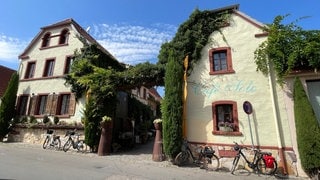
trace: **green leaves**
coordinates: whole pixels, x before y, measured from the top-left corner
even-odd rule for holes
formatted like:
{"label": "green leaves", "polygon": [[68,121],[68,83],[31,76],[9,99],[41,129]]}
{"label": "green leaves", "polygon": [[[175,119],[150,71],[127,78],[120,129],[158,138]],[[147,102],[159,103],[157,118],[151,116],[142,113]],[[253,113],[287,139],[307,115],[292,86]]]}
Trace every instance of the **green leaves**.
{"label": "green leaves", "polygon": [[257,70],[261,72],[266,75],[269,73],[268,67],[269,61],[273,63],[276,73],[277,77],[277,81],[281,84],[285,75],[292,72],[316,69],[320,67],[320,62],[319,58],[320,52],[320,31],[306,31],[292,22],[292,23],[285,25],[281,23],[287,15],[285,16],[277,16],[272,24],[268,25],[265,30],[268,32],[268,39],[264,42],[256,49],[255,54],[255,62],[257,65]]}
{"label": "green leaves", "polygon": [[169,57],[169,52],[173,49],[175,53],[174,55],[179,63],[182,64],[185,56],[189,54],[189,71],[191,71],[193,66],[200,58],[202,48],[209,42],[209,37],[213,32],[218,30],[222,27],[227,24],[229,19],[230,15],[228,11],[221,12],[209,11],[201,11],[197,9],[190,15],[188,20],[181,24],[175,36],[171,42],[164,43],[161,47],[160,53],[158,57],[160,64],[167,64]]}

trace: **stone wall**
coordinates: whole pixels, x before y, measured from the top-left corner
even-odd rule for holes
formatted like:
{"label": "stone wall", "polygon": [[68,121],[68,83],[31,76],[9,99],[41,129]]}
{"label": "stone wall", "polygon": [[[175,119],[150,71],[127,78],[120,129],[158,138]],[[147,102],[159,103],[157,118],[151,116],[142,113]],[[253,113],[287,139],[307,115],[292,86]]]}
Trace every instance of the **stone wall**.
{"label": "stone wall", "polygon": [[59,135],[61,140],[62,146],[66,140],[65,135],[67,131],[71,131],[75,129],[76,129],[79,134],[81,135],[80,139],[84,139],[84,129],[82,126],[66,125],[48,125],[38,124],[30,125],[24,124],[20,124],[14,126],[8,136],[7,142],[20,142],[34,144],[42,144],[44,141],[47,129],[52,129],[56,135]]}

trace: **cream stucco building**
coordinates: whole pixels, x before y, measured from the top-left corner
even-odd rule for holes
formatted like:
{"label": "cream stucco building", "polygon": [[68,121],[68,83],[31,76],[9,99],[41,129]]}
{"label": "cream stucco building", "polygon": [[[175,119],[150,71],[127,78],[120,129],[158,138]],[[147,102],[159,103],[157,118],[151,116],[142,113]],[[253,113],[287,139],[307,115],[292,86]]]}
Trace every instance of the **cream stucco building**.
{"label": "cream stucco building", "polygon": [[[231,15],[230,20],[227,26],[221,27],[220,32],[214,32],[210,35],[209,43],[202,49],[200,61],[193,67],[193,71],[187,80],[186,119],[185,135],[190,142],[194,144],[208,144],[213,146],[216,150],[219,156],[223,158],[233,157],[235,152],[231,150],[235,142],[250,147],[253,145],[263,150],[267,150],[272,152],[278,163],[279,168],[285,173],[303,175],[299,162],[293,113],[293,105],[292,98],[286,87],[280,87],[276,82],[272,72],[269,76],[265,76],[260,72],[256,71],[256,65],[254,61],[254,52],[262,42],[267,39],[267,34],[263,30],[264,25],[243,13],[238,10],[238,5],[221,8],[219,11],[229,11]],[[244,105],[248,105],[248,101],[252,106],[252,113],[247,114],[244,110]],[[319,79],[319,75],[313,75],[308,79]],[[232,127],[225,129],[223,125]],[[298,172],[296,169],[296,164],[298,167]]]}
{"label": "cream stucco building", "polygon": [[35,116],[40,122],[45,115],[60,117],[60,121],[64,121],[68,123],[80,122],[84,105],[84,97],[75,102],[75,96],[71,91],[69,86],[65,85],[65,75],[69,73],[74,53],[77,49],[79,52],[84,45],[80,40],[79,37],[83,38],[89,43],[97,44],[98,48],[104,52],[111,59],[116,60],[111,54],[98,43],[77,23],[72,19],[66,19],[66,20],[47,26],[41,28],[41,30],[35,37],[19,57],[20,61],[20,66],[18,71],[20,75],[19,87],[18,92],[17,109],[18,115]]}

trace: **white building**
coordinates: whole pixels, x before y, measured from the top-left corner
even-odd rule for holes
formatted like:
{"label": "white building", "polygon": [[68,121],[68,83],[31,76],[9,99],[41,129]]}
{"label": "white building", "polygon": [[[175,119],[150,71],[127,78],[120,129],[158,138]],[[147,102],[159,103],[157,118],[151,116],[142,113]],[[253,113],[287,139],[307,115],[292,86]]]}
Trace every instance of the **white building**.
{"label": "white building", "polygon": [[97,44],[98,48],[106,54],[112,59],[117,60],[93,38],[77,23],[72,19],[67,19],[48,26],[42,27],[40,31],[31,42],[19,57],[20,61],[20,66],[18,71],[20,75],[18,94],[17,107],[18,115],[22,115],[33,116],[40,120],[46,115],[59,117],[60,121],[64,121],[68,123],[80,122],[84,105],[84,98],[75,101],[75,95],[70,91],[70,87],[66,86],[64,76],[69,72],[75,50],[79,50],[84,46],[78,37],[82,37],[88,41],[86,42]]}

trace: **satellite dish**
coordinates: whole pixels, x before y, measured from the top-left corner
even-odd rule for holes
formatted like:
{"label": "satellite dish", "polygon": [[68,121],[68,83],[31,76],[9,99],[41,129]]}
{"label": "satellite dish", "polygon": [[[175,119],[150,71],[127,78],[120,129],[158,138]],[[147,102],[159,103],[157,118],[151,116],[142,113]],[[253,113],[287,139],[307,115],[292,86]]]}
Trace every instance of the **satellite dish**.
{"label": "satellite dish", "polygon": [[90,26],[86,28],[86,32],[88,33],[91,27]]}

